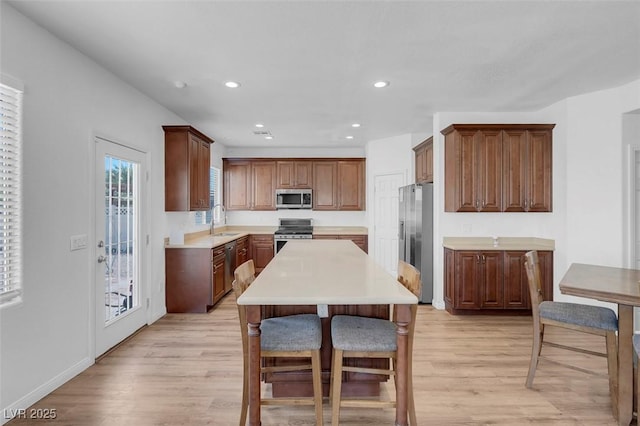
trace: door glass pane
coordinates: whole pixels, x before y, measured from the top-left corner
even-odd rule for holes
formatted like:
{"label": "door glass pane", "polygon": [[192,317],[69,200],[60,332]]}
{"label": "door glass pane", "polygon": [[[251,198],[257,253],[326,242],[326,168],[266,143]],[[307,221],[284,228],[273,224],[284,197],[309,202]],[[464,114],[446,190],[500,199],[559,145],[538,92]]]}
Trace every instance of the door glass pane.
{"label": "door glass pane", "polygon": [[139,168],[137,164],[109,156],[105,156],[105,226],[104,255],[106,259],[105,278],[105,322],[109,322],[131,310],[139,305],[136,277],[137,277],[137,220],[138,214],[137,195]]}

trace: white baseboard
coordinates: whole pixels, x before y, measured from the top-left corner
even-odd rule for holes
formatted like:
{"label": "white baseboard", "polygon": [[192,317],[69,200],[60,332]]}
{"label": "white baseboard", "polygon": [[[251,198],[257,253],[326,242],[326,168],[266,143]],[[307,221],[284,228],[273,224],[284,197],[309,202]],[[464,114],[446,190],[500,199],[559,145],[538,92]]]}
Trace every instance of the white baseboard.
{"label": "white baseboard", "polygon": [[437,309],[439,310],[443,310],[445,309],[445,305],[443,300],[437,300],[439,301],[433,300],[432,306]]}
{"label": "white baseboard", "polygon": [[17,417],[20,413],[24,413],[27,408],[31,406],[62,385],[94,364],[94,360],[89,358],[85,358],[26,395],[7,407],[2,407],[1,424],[3,425],[12,419],[12,417]]}

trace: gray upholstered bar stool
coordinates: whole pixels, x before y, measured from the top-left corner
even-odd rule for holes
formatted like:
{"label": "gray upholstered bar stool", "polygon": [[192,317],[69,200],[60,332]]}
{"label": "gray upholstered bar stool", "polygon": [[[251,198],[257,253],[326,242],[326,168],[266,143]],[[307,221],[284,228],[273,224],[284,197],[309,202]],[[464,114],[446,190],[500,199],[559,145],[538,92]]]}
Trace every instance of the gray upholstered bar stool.
{"label": "gray upholstered bar stool", "polygon": [[[312,370],[313,392],[313,398],[261,398],[260,405],[315,405],[316,425],[323,425],[321,369],[320,351],[322,340],[322,329],[320,317],[314,314],[300,314],[287,316],[263,319],[260,326],[261,338],[261,358],[311,358],[311,363],[296,365],[274,366],[260,368],[262,373],[308,370]],[[249,378],[248,335],[246,307],[242,305],[237,305],[240,321],[243,352],[243,388],[240,426],[245,426],[249,402]],[[252,259],[237,267],[234,273],[233,289],[237,299],[249,286],[255,280],[255,267]]]}
{"label": "gray upholstered bar stool", "polygon": [[[397,354],[397,345],[396,326],[394,322],[384,319],[344,315],[337,315],[332,318],[331,327],[332,345],[333,343],[330,397],[332,408],[332,426],[339,426],[340,406],[357,407],[396,407],[395,401],[341,399],[342,371],[370,374],[378,374],[394,376],[395,385],[395,369]],[[417,425],[413,392],[412,371],[412,363],[413,341],[417,308],[417,304],[411,306],[411,320],[408,330],[408,348],[407,388],[409,420],[411,426]],[[399,260],[398,271],[398,281],[419,297],[421,289],[420,273],[414,266]],[[392,369],[381,369],[347,366],[343,365],[343,358],[391,358]]]}
{"label": "gray upholstered bar stool", "polygon": [[618,378],[617,347],[616,333],[618,329],[618,321],[615,312],[608,308],[582,304],[547,301],[543,301],[542,294],[539,262],[536,250],[525,253],[525,268],[527,275],[532,309],[533,325],[533,342],[529,370],[526,382],[527,389],[532,387],[537,364],[541,355],[545,326],[555,326],[587,333],[604,336],[606,340],[606,354],[544,341],[545,344],[560,348],[598,356],[606,357],[608,362],[609,384],[612,403],[612,409],[616,418]]}

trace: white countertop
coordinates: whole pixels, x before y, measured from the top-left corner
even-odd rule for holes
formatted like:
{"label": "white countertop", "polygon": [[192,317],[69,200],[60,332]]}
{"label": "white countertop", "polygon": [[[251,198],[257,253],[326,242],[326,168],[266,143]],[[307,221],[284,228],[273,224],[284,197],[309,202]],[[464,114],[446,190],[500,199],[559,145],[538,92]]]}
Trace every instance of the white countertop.
{"label": "white countertop", "polygon": [[416,296],[408,290],[351,241],[345,240],[293,240],[288,242],[267,266],[239,299],[238,303],[244,305],[258,305],[371,304],[416,304],[418,301]]}
{"label": "white countertop", "polygon": [[555,250],[555,240],[532,237],[502,237],[498,236],[498,244],[494,246],[493,237],[443,237],[443,247],[455,250],[526,250],[551,251]]}

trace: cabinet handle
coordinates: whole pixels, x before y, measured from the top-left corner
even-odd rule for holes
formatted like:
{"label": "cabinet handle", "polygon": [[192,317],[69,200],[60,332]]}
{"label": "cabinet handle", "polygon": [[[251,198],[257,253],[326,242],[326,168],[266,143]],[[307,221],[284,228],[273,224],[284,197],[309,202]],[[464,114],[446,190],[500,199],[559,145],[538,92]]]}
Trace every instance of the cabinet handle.
{"label": "cabinet handle", "polygon": [[486,263],[486,260],[485,255],[482,255],[482,263]]}
{"label": "cabinet handle", "polygon": [[476,209],[479,209],[479,200],[476,200]]}
{"label": "cabinet handle", "polygon": [[477,263],[480,263],[480,257],[481,256],[477,255],[476,256]]}
{"label": "cabinet handle", "polygon": [[525,199],[524,204],[525,209],[528,209],[528,200]]}

